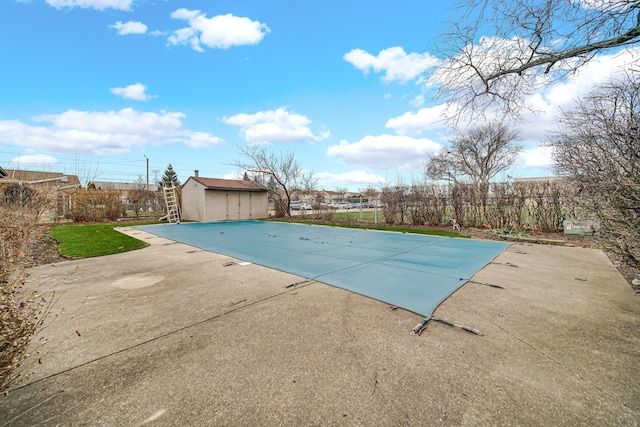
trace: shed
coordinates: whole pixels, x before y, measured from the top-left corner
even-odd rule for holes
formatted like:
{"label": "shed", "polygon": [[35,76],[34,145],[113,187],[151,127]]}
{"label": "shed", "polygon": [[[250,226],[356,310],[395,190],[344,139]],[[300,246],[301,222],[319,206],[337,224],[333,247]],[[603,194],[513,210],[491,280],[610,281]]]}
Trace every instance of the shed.
{"label": "shed", "polygon": [[182,220],[205,222],[235,220],[260,219],[268,217],[268,193],[266,189],[251,181],[208,178],[196,176],[190,176],[182,186],[181,198]]}

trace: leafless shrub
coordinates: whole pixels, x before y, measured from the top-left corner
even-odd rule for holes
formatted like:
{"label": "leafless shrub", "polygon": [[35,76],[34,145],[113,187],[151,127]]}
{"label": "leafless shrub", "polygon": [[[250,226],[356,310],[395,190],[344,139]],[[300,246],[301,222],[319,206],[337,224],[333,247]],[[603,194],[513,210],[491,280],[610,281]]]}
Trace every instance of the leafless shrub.
{"label": "leafless shrub", "polygon": [[389,224],[404,224],[409,202],[408,198],[409,190],[406,186],[399,184],[399,185],[383,187],[380,194],[380,200],[383,204],[382,211],[385,222]]}
{"label": "leafless shrub", "polygon": [[554,161],[557,171],[565,176],[566,181],[572,183],[575,189],[573,202],[599,223],[602,240],[615,249],[632,265],[640,268],[640,71],[628,70],[622,77],[595,88],[591,93],[579,100],[575,109],[564,113],[559,122],[559,131],[549,140],[554,149]]}
{"label": "leafless shrub", "polygon": [[562,229],[562,223],[566,216],[563,212],[562,205],[562,196],[560,186],[546,179],[545,181],[529,183],[525,188],[527,192],[527,217],[524,222],[528,229],[539,229],[543,231],[557,231]]}
{"label": "leafless shrub", "polygon": [[85,189],[77,189],[74,195],[73,202],[73,206],[70,212],[71,219],[78,222],[83,221],[92,222],[116,221],[127,208],[121,201],[121,192],[117,190],[107,190],[97,189],[93,190]]}
{"label": "leafless shrub", "polygon": [[337,209],[336,207],[330,206],[323,203],[315,203],[312,208],[312,213],[313,217],[317,219],[321,219],[326,221],[330,221],[332,220]]}
{"label": "leafless shrub", "polygon": [[[0,202],[0,391],[4,391],[15,382],[17,369],[25,359],[30,340],[41,326],[47,311],[47,302],[33,291],[25,291],[23,285],[28,274],[22,262],[29,242],[37,231],[35,226],[41,214],[48,209],[55,207],[55,197],[52,197],[53,192],[24,186],[5,187],[4,197]],[[22,197],[27,193],[29,197]]]}
{"label": "leafless shrub", "polygon": [[452,208],[455,218],[460,225],[474,227],[479,227],[486,223],[485,218],[485,209],[482,200],[485,199],[473,184],[457,183],[452,186],[451,198]]}
{"label": "leafless shrub", "polygon": [[425,214],[426,224],[434,226],[444,224],[449,224],[451,218],[447,215],[448,209],[448,186],[429,185],[425,185],[423,191],[423,198],[426,205]]}
{"label": "leafless shrub", "polygon": [[414,183],[410,187],[399,185],[383,187],[380,200],[384,203],[383,214],[387,223],[398,224],[408,222],[414,225],[452,225],[452,220],[465,227],[482,227],[512,231],[537,230],[552,232],[563,231],[563,220],[575,217],[576,210],[571,198],[573,188],[564,180],[535,180],[519,182],[502,182],[490,183],[488,191],[477,191],[472,184],[459,183],[443,185]]}
{"label": "leafless shrub", "polygon": [[426,224],[429,211],[429,206],[428,201],[427,190],[424,185],[414,184],[411,187],[407,196],[407,204],[408,216],[411,224],[420,226]]}

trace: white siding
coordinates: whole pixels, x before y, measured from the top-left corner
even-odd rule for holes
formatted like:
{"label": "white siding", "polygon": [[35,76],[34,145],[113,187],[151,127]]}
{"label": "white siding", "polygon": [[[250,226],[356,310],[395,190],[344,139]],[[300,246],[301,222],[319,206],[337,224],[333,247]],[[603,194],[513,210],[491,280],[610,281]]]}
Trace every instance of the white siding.
{"label": "white siding", "polygon": [[262,219],[268,217],[268,197],[267,192],[252,192],[251,195],[251,219]]}
{"label": "white siding", "polygon": [[213,221],[223,221],[228,220],[228,212],[227,205],[228,191],[222,191],[204,190],[204,194],[206,210],[206,216],[204,220],[208,222]]}
{"label": "white siding", "polygon": [[205,221],[205,209],[204,186],[193,180],[189,180],[182,188],[181,208],[182,218],[189,221],[199,221],[197,222]]}
{"label": "white siding", "polygon": [[235,220],[260,219],[268,217],[268,200],[266,191],[209,190],[204,186],[194,180],[189,179],[182,188],[182,216],[184,220],[204,222]]}

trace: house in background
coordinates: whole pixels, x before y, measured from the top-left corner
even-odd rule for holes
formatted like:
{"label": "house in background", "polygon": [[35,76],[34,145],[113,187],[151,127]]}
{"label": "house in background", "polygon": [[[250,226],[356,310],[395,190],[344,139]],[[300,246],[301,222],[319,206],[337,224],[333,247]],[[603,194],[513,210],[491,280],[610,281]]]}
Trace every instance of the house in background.
{"label": "house in background", "polygon": [[80,179],[75,175],[70,175],[59,172],[47,172],[28,170],[24,170],[2,169],[5,175],[1,183],[14,183],[23,185],[38,186],[48,183],[52,183],[59,184],[58,187],[66,187],[71,186],[74,188],[80,186]]}
{"label": "house in background", "polygon": [[13,184],[27,186],[36,189],[41,189],[46,191],[46,193],[55,197],[55,205],[49,209],[45,210],[41,216],[41,220],[46,221],[54,221],[64,216],[67,211],[72,208],[74,192],[73,190],[81,186],[79,178],[75,175],[69,175],[58,172],[46,172],[27,170],[21,170],[3,169],[0,175],[4,175],[0,180],[0,192],[4,197],[4,188]]}
{"label": "house in background", "polygon": [[181,188],[181,197],[182,219],[188,221],[208,222],[238,220],[259,219],[268,218],[268,191],[252,181],[240,180],[231,180],[199,177],[197,174],[188,178]]}

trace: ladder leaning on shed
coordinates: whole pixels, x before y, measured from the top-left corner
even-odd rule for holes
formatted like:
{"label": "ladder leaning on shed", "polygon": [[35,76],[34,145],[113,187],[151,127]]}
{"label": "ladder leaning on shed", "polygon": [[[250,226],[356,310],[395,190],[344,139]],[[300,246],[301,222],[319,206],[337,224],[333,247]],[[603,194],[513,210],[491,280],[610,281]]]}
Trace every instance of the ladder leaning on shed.
{"label": "ladder leaning on shed", "polygon": [[166,219],[170,223],[180,223],[180,211],[176,189],[172,182],[170,186],[162,186],[163,190],[165,202],[167,210],[167,215],[160,219]]}

